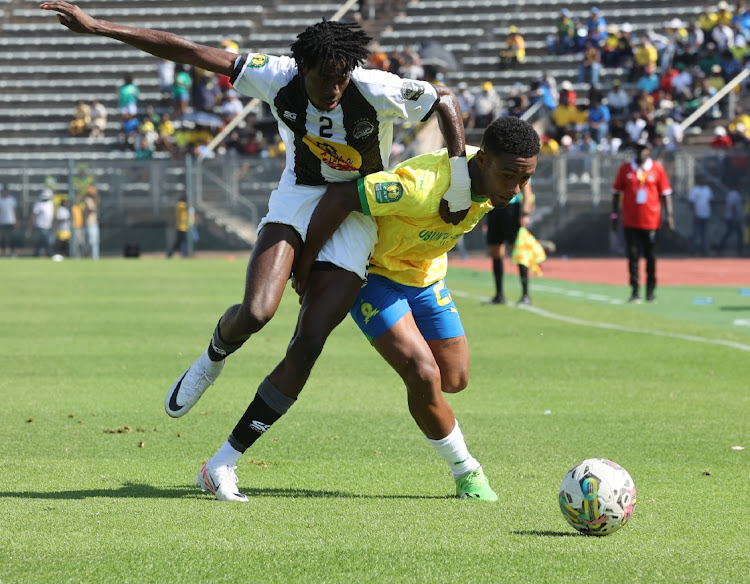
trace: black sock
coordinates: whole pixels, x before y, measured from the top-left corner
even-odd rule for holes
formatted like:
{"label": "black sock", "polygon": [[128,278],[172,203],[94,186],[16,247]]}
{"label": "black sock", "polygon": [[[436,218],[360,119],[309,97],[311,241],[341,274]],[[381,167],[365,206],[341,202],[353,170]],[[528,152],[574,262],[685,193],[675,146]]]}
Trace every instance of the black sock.
{"label": "black sock", "polygon": [[221,361],[241,347],[244,343],[244,341],[232,344],[225,341],[222,339],[219,329],[219,324],[217,324],[207,351],[209,358],[213,361]]}
{"label": "black sock", "polygon": [[527,266],[519,264],[519,272],[522,288],[522,296],[528,296],[529,275],[528,274],[529,271]]}
{"label": "black sock", "polygon": [[493,262],[492,264],[494,277],[495,281],[496,291],[496,298],[504,297],[503,290],[503,274],[504,276],[503,262],[502,258],[493,258]]}
{"label": "black sock", "polygon": [[281,393],[266,377],[259,387],[257,393],[228,439],[233,448],[243,453],[285,413],[296,400]]}

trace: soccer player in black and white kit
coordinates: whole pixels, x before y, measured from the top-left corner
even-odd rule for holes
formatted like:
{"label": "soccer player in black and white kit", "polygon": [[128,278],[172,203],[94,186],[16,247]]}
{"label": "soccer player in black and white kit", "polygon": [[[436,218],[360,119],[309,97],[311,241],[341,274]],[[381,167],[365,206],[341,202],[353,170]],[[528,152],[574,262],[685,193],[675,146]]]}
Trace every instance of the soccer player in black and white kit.
{"label": "soccer player in black and white kit", "polygon": [[[329,182],[348,181],[389,167],[394,119],[420,122],[436,112],[450,157],[452,183],[445,195],[449,211],[443,218],[454,225],[462,221],[472,203],[461,113],[455,96],[448,88],[363,68],[371,39],[357,24],[323,21],[305,29],[291,46],[292,57],[277,57],[255,52],[239,56],[221,49],[200,45],[168,32],[124,26],[94,18],[78,7],[65,2],[44,2],[40,8],[57,12],[59,22],[74,32],[110,37],[158,57],[227,75],[240,93],[269,103],[286,147],[286,166],[277,189],[271,193],[268,213],[260,223],[257,241],[247,268],[243,302],[228,308],[216,326],[208,348],[169,389],[164,403],[168,414],[176,418],[185,414],[219,375],[226,359],[274,316],[303,243],[311,214]],[[302,300],[296,331],[284,358],[259,386],[256,395],[226,441],[198,474],[197,484],[223,501],[248,501],[238,490],[234,470],[241,455],[290,408],[300,393],[329,334],[347,314],[365,278],[367,262],[377,238],[374,219],[352,213],[322,249]]]}

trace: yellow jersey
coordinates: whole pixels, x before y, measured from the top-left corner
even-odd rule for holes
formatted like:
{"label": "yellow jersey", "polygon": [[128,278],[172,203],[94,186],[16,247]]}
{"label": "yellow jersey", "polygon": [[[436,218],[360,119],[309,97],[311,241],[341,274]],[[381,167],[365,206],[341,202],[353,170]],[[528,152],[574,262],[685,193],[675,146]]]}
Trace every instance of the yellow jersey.
{"label": "yellow jersey", "polygon": [[[442,279],[447,272],[447,252],[453,248],[462,235],[472,230],[485,214],[493,209],[491,202],[472,193],[472,205],[465,219],[458,225],[446,224],[439,215],[440,202],[451,181],[449,158],[446,148],[410,159],[388,171],[377,172],[358,179],[358,190],[363,213],[375,217],[378,230],[378,240],[370,262],[369,273],[380,275],[407,286],[426,287]],[[467,154],[470,161],[479,148],[468,146]]]}

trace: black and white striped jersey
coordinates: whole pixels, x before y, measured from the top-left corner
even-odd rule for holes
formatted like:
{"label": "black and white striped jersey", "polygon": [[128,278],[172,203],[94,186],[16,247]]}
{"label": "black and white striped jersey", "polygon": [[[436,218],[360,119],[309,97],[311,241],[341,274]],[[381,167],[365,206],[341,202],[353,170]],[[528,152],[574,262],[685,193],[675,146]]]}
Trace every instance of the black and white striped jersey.
{"label": "black and white striped jersey", "polygon": [[329,183],[346,181],[389,168],[389,160],[393,139],[393,125],[396,118],[417,122],[427,120],[437,104],[439,97],[434,86],[424,81],[404,79],[385,71],[356,68],[351,72],[351,79],[338,105],[331,111],[322,112],[314,107],[309,101],[295,60],[289,57],[279,57],[256,53],[251,53],[238,58],[231,80],[236,90],[242,94],[262,100],[270,105],[273,115],[279,123],[279,131],[286,148],[286,166],[279,185],[289,184],[319,186]]}

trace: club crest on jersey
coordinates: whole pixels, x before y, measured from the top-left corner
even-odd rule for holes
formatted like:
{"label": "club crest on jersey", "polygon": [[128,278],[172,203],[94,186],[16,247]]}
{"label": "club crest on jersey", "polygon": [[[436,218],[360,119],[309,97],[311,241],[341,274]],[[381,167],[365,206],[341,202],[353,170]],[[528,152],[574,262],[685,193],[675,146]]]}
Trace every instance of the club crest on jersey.
{"label": "club crest on jersey", "polygon": [[401,90],[401,95],[404,100],[417,101],[424,93],[424,88],[421,84],[411,81],[406,80],[403,84]]}
{"label": "club crest on jersey", "polygon": [[255,54],[248,62],[248,67],[256,68],[260,68],[264,66],[268,63],[269,59],[268,55],[262,54]]}
{"label": "club crest on jersey", "polygon": [[367,120],[362,120],[357,122],[352,133],[353,137],[358,140],[360,140],[372,134],[375,128],[371,122]]}
{"label": "club crest on jersey", "polygon": [[403,186],[396,182],[386,182],[384,183],[376,183],[374,186],[374,190],[375,198],[378,203],[391,203],[399,201],[403,195]]}

